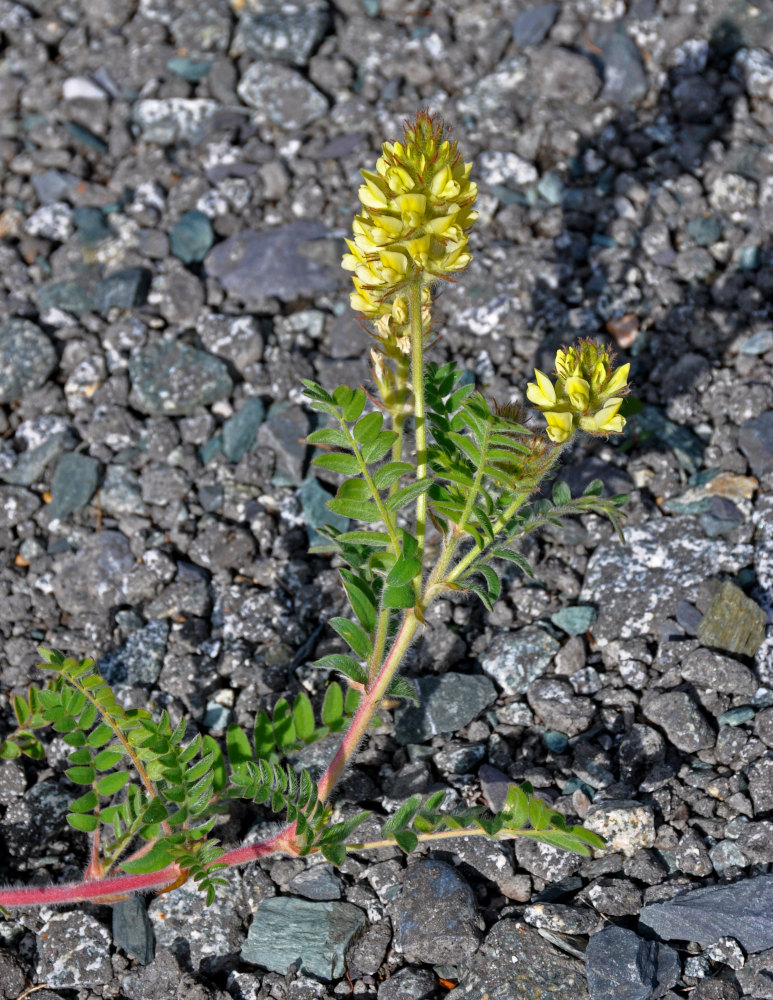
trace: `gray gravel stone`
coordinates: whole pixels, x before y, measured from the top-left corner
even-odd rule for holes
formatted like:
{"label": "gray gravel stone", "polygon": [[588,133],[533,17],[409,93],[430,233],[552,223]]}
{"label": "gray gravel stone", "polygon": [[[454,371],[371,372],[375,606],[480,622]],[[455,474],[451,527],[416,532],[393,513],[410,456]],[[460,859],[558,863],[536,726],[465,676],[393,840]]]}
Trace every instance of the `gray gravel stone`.
{"label": "gray gravel stone", "polygon": [[64,560],[54,578],[54,593],[60,607],[73,613],[91,612],[95,606],[108,609],[112,606],[126,603],[123,589],[124,577],[134,565],[135,560],[126,537],[118,531],[106,530],[89,537],[76,555]]}
{"label": "gray gravel stone", "polygon": [[263,404],[258,397],[249,398],[235,415],[224,423],[222,430],[222,446],[223,452],[229,461],[236,463],[256,444],[258,429],[264,418],[265,412]]}
{"label": "gray gravel stone", "polygon": [[242,77],[237,88],[237,93],[244,103],[253,109],[253,119],[260,124],[277,126],[286,131],[297,131],[328,111],[328,102],[324,95],[300,74],[289,68],[276,63],[260,62],[250,66]]}
{"label": "gray gravel stone", "polygon": [[773,470],[773,410],[768,410],[759,416],[746,420],[741,426],[738,439],[740,448],[747,457],[755,476],[759,477],[767,475]]}
{"label": "gray gravel stone", "polygon": [[593,702],[588,697],[576,695],[570,683],[558,678],[540,678],[530,684],[527,690],[527,698],[531,708],[547,728],[556,730],[569,736],[576,736],[588,729],[595,713]]}
{"label": "gray gravel stone", "polygon": [[675,984],[681,975],[681,964],[677,951],[664,944],[654,941],[647,941],[628,929],[612,925],[591,936],[586,950],[585,961],[589,992],[593,1000],[650,1000],[661,996]]}
{"label": "gray gravel stone", "polygon": [[214,235],[210,219],[200,211],[192,210],[183,214],[170,231],[170,252],[186,264],[198,263],[203,260],[214,241]]}
{"label": "gray gravel stone", "polygon": [[496,689],[487,677],[449,672],[440,676],[427,676],[418,678],[415,683],[421,703],[419,708],[404,702],[395,710],[395,735],[400,744],[425,742],[438,733],[454,732],[466,725],[483,712],[496,698]]}
{"label": "gray gravel stone", "polygon": [[595,604],[599,609],[599,616],[594,626],[594,639],[602,646],[614,639],[629,639],[643,635],[660,636],[666,618],[674,613],[679,599],[694,600],[700,587],[707,578],[719,572],[735,574],[751,560],[751,548],[744,545],[732,546],[723,539],[707,539],[693,518],[675,517],[627,527],[625,548],[616,541],[601,544],[590,559],[580,597],[580,601]]}
{"label": "gray gravel stone", "polygon": [[393,927],[395,947],[404,954],[408,961],[430,964],[460,964],[477,949],[483,924],[479,916],[474,894],[465,880],[449,865],[437,860],[416,861],[408,868],[403,879],[401,894],[390,905],[389,912]]}
{"label": "gray gravel stone", "polygon": [[241,950],[241,958],[283,975],[292,963],[309,974],[328,981],[340,977],[344,971],[344,960],[346,949],[355,937],[363,931],[367,922],[364,913],[357,907],[347,902],[311,902],[292,897],[276,897],[263,902],[257,911],[250,927],[248,937]]}
{"label": "gray gravel stone", "polygon": [[328,22],[328,4],[323,0],[307,0],[302,4],[289,5],[283,0],[266,0],[258,4],[244,4],[230,49],[231,56],[247,55],[254,59],[275,59],[301,66],[305,65],[314,49],[323,36]]}
{"label": "gray gravel stone", "polygon": [[531,9],[524,11],[518,15],[513,23],[512,36],[516,45],[523,46],[537,45],[545,38],[560,12],[561,7],[559,3],[553,2],[540,5]]}
{"label": "gray gravel stone", "polygon": [[37,325],[27,319],[11,318],[0,327],[0,403],[12,403],[43,385],[58,363],[57,354],[51,342]]}
{"label": "gray gravel stone", "polygon": [[105,987],[113,980],[113,972],[110,960],[110,935],[100,922],[89,914],[77,912],[54,914],[43,923],[37,935],[37,975],[42,982],[55,987]]}
{"label": "gray gravel stone", "polygon": [[115,903],[112,909],[112,931],[114,943],[128,954],[136,958],[140,965],[146,965],[154,959],[155,944],[152,925],[148,916],[146,904],[143,898],[136,894]]}
{"label": "gray gravel stone", "polygon": [[554,1000],[586,1000],[589,996],[582,962],[552,947],[538,931],[514,920],[504,919],[495,925],[476,954],[467,965],[464,975],[458,986],[447,995],[447,1000],[532,1000],[537,996],[549,996]]}
{"label": "gray gravel stone", "polygon": [[436,977],[431,971],[419,968],[404,967],[380,984],[378,990],[378,1000],[423,1000],[435,993],[436,983]]}
{"label": "gray gravel stone", "polygon": [[[334,290],[341,281],[335,256],[340,252],[329,239],[328,231],[320,223],[309,220],[299,220],[282,226],[265,229],[259,232],[246,231],[229,238],[212,249],[205,259],[204,265],[207,273],[218,279],[228,292],[248,305],[259,303],[273,295],[288,302],[320,292]],[[328,244],[331,252],[326,259],[315,253],[318,244]]]}
{"label": "gray gravel stone", "polygon": [[27,521],[41,505],[40,499],[33,493],[19,486],[0,486],[0,529],[10,528]]}
{"label": "gray gravel stone", "polygon": [[721,937],[728,936],[736,939],[746,952],[759,952],[773,947],[773,876],[765,875],[733,883],[711,886],[686,892],[665,902],[645,906],[639,916],[639,927],[666,940],[696,941],[703,947],[708,947]]}
{"label": "gray gravel stone", "polygon": [[496,636],[484,655],[479,660],[481,670],[498,684],[506,695],[520,695],[525,693],[530,683],[544,674],[552,659],[560,647],[558,642],[543,629],[535,626],[529,626],[513,633],[503,633]]}
{"label": "gray gravel stone", "polygon": [[708,649],[700,648],[689,654],[681,666],[680,670],[683,678],[699,687],[738,695],[742,697],[750,697],[757,688],[757,683],[750,669],[737,661]]}
{"label": "gray gravel stone", "polygon": [[692,753],[714,746],[716,738],[715,733],[689,694],[681,690],[657,695],[644,703],[643,710],[645,717],[663,730],[668,740],[679,749],[686,753]]}
{"label": "gray gravel stone", "polygon": [[270,447],[276,456],[277,469],[284,473],[290,483],[299,484],[303,479],[308,451],[305,439],[310,432],[311,426],[307,412],[302,406],[281,402],[272,407],[265,420],[258,429],[258,441],[260,445]]}
{"label": "gray gravel stone", "polygon": [[208,99],[193,99],[178,97],[170,97],[158,99],[146,99],[136,102],[132,109],[133,122],[141,132],[145,141],[162,145],[171,145],[183,141],[194,141],[202,135],[209,121],[218,110],[218,102]]}
{"label": "gray gravel stone", "polygon": [[232,389],[232,382],[225,364],[219,359],[207,353],[170,339],[162,339],[131,356],[129,370],[132,386],[132,403],[143,412],[150,414],[182,415],[190,413],[199,405],[206,405],[228,396]]}
{"label": "gray gravel stone", "polygon": [[66,453],[58,462],[51,486],[52,499],[47,511],[52,520],[65,517],[89,503],[97,488],[101,471],[100,463],[92,457],[78,453]]}
{"label": "gray gravel stone", "polygon": [[152,686],[157,680],[162,668],[169,631],[169,623],[165,621],[155,621],[132,633],[121,647],[113,652],[106,654],[98,663],[100,673],[111,685],[123,683],[135,686]]}

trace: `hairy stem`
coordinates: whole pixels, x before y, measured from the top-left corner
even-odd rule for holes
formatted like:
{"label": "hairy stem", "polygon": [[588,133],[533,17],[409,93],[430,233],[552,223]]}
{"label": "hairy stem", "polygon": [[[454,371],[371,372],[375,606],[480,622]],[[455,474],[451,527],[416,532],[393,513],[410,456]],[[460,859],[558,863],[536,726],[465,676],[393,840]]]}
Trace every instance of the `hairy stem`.
{"label": "hairy stem", "polygon": [[[409,287],[409,308],[411,343],[411,375],[413,388],[416,455],[417,467],[415,481],[419,482],[427,478],[427,442],[424,383],[423,341],[424,335],[421,311],[421,277],[414,278]],[[425,546],[427,507],[426,493],[422,493],[416,500],[416,536],[418,543],[417,557],[422,566]],[[417,600],[420,598],[422,581],[420,573],[414,581]]]}
{"label": "hairy stem", "polygon": [[389,652],[373,682],[362,696],[357,710],[337,752],[318,783],[318,798],[324,802],[329,796],[335,784],[356,751],[373,717],[377,708],[399,667],[403,657],[415,635],[420,622],[415,612],[411,610],[406,613],[399,631]]}

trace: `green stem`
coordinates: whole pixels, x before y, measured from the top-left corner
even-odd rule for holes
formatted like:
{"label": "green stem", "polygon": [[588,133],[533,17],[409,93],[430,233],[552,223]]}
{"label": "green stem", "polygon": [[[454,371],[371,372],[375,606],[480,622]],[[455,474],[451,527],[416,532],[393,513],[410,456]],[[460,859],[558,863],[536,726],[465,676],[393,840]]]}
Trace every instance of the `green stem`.
{"label": "green stem", "polygon": [[[411,375],[413,388],[416,455],[417,465],[415,481],[419,482],[427,478],[427,443],[424,386],[423,342],[424,335],[421,311],[421,295],[422,283],[420,277],[415,277],[409,287],[409,309],[411,344]],[[417,557],[422,566],[425,547],[427,509],[426,491],[418,497],[416,503],[416,536],[418,544]],[[421,594],[422,579],[420,572],[414,582],[414,587],[418,601]]]}
{"label": "green stem", "polygon": [[395,552],[400,552],[400,542],[396,532],[393,515],[387,510],[365,462],[358,444],[343,418],[339,416],[339,423],[349,439],[351,449],[360,468],[360,472],[363,477],[374,500]]}
{"label": "green stem", "polygon": [[[393,429],[397,433],[397,437],[392,447],[392,461],[402,461],[404,444],[404,424],[407,413],[406,408],[406,402],[408,394],[408,380],[410,369],[408,358],[402,358],[396,362],[395,373],[395,402],[391,408]],[[396,491],[399,487],[397,480],[390,488],[390,494]]]}

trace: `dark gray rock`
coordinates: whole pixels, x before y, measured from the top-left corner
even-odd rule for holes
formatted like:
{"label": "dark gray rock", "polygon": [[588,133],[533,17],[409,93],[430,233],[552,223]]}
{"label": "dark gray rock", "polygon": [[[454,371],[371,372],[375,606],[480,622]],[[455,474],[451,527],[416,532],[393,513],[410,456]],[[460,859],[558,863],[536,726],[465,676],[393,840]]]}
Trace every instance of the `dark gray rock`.
{"label": "dark gray rock", "polygon": [[773,469],[773,410],[768,410],[758,416],[745,421],[741,426],[738,439],[740,448],[748,459],[755,476],[759,477],[769,474]]}
{"label": "dark gray rock", "polygon": [[293,963],[301,970],[328,982],[343,975],[346,950],[354,938],[363,931],[367,922],[365,915],[358,907],[346,902],[311,902],[292,897],[276,897],[265,901],[260,905],[250,926],[248,937],[241,950],[242,959],[281,974]]}
{"label": "dark gray rock", "polygon": [[623,917],[636,914],[640,911],[642,903],[642,895],[640,889],[627,879],[616,877],[606,877],[602,876],[591,881],[582,892],[579,898],[585,902],[589,902],[595,910],[607,917]]}
{"label": "dark gray rock", "polygon": [[671,95],[674,107],[679,118],[683,121],[691,123],[703,123],[711,121],[719,109],[721,97],[718,88],[701,76],[688,76],[679,82],[674,88]]}
{"label": "dark gray rock", "polygon": [[693,517],[674,517],[626,527],[626,546],[621,546],[616,539],[599,546],[590,558],[580,596],[581,603],[591,603],[599,608],[599,616],[594,626],[594,638],[602,647],[612,640],[661,635],[665,619],[673,614],[679,599],[695,600],[704,581],[718,572],[736,573],[751,560],[751,548],[743,545],[730,546],[724,539],[707,539]]}
{"label": "dark gray rock", "polygon": [[717,216],[709,215],[703,215],[690,220],[687,224],[687,230],[689,234],[695,241],[698,246],[703,247],[708,247],[715,243],[720,239],[722,232],[722,224],[720,220]]}
{"label": "dark gray rock", "polygon": [[681,974],[681,964],[677,952],[668,946],[655,941],[646,941],[630,930],[612,925],[593,935],[589,940],[585,956],[585,961],[589,992],[593,1000],[649,1000],[660,997],[677,982]]}
{"label": "dark gray rock", "polygon": [[128,365],[132,385],[131,402],[142,412],[150,414],[183,415],[190,413],[199,405],[206,405],[228,396],[232,389],[232,382],[226,366],[221,360],[207,353],[170,339],[164,338],[132,355]]}
{"label": "dark gray rock", "polygon": [[473,720],[496,700],[496,691],[491,681],[486,677],[450,672],[440,676],[427,676],[418,678],[415,682],[421,705],[417,707],[405,702],[395,709],[395,737],[402,744],[425,742],[438,733],[454,732]]}
{"label": "dark gray rock", "polygon": [[148,916],[145,901],[141,896],[133,895],[114,903],[112,910],[112,930],[114,943],[129,955],[135,957],[140,965],[146,965],[154,960],[155,944],[152,925]]}
{"label": "dark gray rock", "polygon": [[575,873],[581,865],[581,857],[568,851],[550,845],[524,838],[520,838],[515,840],[515,852],[517,861],[520,867],[549,883],[557,882],[566,877]]}
{"label": "dark gray rock", "polygon": [[392,940],[392,929],[388,917],[370,925],[361,937],[355,940],[348,950],[346,958],[347,964],[347,970],[352,979],[364,976],[375,976],[383,966],[387,951],[390,947]]}
{"label": "dark gray rock", "polygon": [[51,309],[60,309],[77,317],[94,309],[94,286],[96,282],[94,278],[85,277],[81,279],[73,279],[56,282],[38,288],[37,292],[39,308],[42,314]]}
{"label": "dark gray rock", "polygon": [[714,594],[697,630],[697,637],[705,645],[750,657],[754,656],[765,638],[766,615],[762,608],[754,601],[746,596],[740,588],[729,579],[721,583]]}
{"label": "dark gray rock", "polygon": [[0,479],[9,484],[20,486],[30,486],[42,479],[45,469],[51,461],[60,455],[70,440],[67,431],[60,431],[50,434],[44,442],[19,454],[14,465],[9,469],[0,474]]}
{"label": "dark gray rock", "polygon": [[191,210],[184,213],[171,229],[169,235],[171,253],[186,264],[198,263],[202,261],[214,243],[214,235],[210,219],[200,211]]}
{"label": "dark gray rock", "polygon": [[[334,290],[341,281],[335,257],[340,253],[324,226],[312,220],[299,220],[282,226],[257,232],[246,231],[229,238],[211,250],[204,261],[207,273],[218,279],[228,292],[248,305],[259,303],[269,297],[275,296],[288,303],[302,297],[312,297],[315,293]],[[327,253],[324,244],[328,244],[330,252],[327,260],[320,259],[319,249]]]}
{"label": "dark gray rock", "polygon": [[498,634],[486,652],[479,660],[481,670],[498,684],[506,695],[519,695],[525,693],[530,683],[544,674],[553,657],[560,647],[556,639],[543,629],[535,626],[528,626],[515,632]]}
{"label": "dark gray rock", "polygon": [[630,421],[626,430],[627,434],[636,433],[657,448],[670,450],[684,469],[691,474],[695,473],[702,463],[703,458],[704,444],[691,430],[667,418],[663,410],[655,406],[645,404],[640,412]]}
{"label": "dark gray rock", "polygon": [[91,987],[102,988],[112,982],[113,973],[110,957],[110,934],[102,924],[92,916],[82,912],[56,913],[44,922],[37,934],[37,960],[36,973],[40,981],[55,987]]}
{"label": "dark gray rock", "polygon": [[734,693],[742,697],[750,697],[758,686],[753,674],[747,667],[735,660],[705,648],[699,648],[687,656],[680,669],[683,678],[699,687],[721,692]]}
{"label": "dark gray rock", "polygon": [[378,990],[378,1000],[422,1000],[434,994],[437,981],[435,975],[429,970],[418,968],[404,967],[380,984]]}
{"label": "dark gray rock", "polygon": [[466,966],[464,975],[457,988],[447,994],[447,1000],[533,1000],[538,996],[548,996],[553,1000],[586,1000],[589,996],[582,962],[554,948],[534,929],[514,920],[505,919],[498,922],[490,932],[484,943]]}
{"label": "dark gray rock", "polygon": [[750,795],[754,804],[755,814],[759,815],[773,809],[773,754],[757,759],[748,769],[747,774]]}
{"label": "dark gray rock", "polygon": [[33,493],[19,486],[0,486],[0,529],[6,529],[27,521],[41,505],[40,499]]}
{"label": "dark gray rock", "polygon": [[637,103],[647,94],[648,80],[639,50],[620,22],[594,26],[590,39],[596,48],[602,50],[599,58],[604,85],[600,98],[617,105],[629,107]]}
{"label": "dark gray rock", "polygon": [[0,328],[0,403],[10,403],[21,399],[27,394],[41,387],[58,364],[57,352],[51,342],[36,324],[27,319],[11,317]]}
{"label": "dark gray rock", "polygon": [[735,841],[735,845],[749,863],[754,864],[773,864],[773,821],[763,820],[764,821],[744,823],[740,828],[739,835]]}
{"label": "dark gray rock", "polygon": [[652,698],[644,703],[643,710],[645,717],[663,730],[668,740],[685,753],[692,753],[715,746],[716,735],[696,704],[687,692],[679,691],[671,691]]}
{"label": "dark gray rock", "polygon": [[202,519],[199,530],[189,549],[189,558],[195,563],[209,570],[217,570],[229,568],[243,570],[253,560],[255,553],[255,544],[253,538],[244,528],[209,518]]}
{"label": "dark gray rock", "polygon": [[314,544],[322,540],[322,536],[317,530],[324,525],[330,525],[342,531],[347,530],[349,523],[349,519],[328,509],[326,505],[333,496],[319,482],[314,476],[310,475],[302,481],[299,492],[299,496],[306,523],[310,544]]}
{"label": "dark gray rock", "polygon": [[571,685],[566,681],[558,678],[551,677],[539,679],[531,683],[527,690],[527,698],[529,705],[545,726],[571,737],[586,731],[589,727],[595,713],[594,703],[587,697],[576,695]]}
{"label": "dark gray rock", "polygon": [[431,964],[459,964],[477,949],[482,925],[474,895],[470,887],[449,864],[435,860],[417,861],[408,868],[404,876],[400,896],[390,904],[389,912],[393,927],[395,947],[405,955],[407,961]]}
{"label": "dark gray rock", "polygon": [[600,88],[601,81],[593,65],[584,56],[559,46],[546,44],[530,50],[530,72],[527,77],[532,91],[538,97],[558,102],[571,102],[583,106],[590,104],[596,97]]}
{"label": "dark gray rock", "polygon": [[[740,996],[758,998],[762,1000],[773,1000],[773,948],[759,954],[752,955],[748,957],[743,968],[737,972],[736,976],[738,984],[742,992]],[[737,994],[728,998],[728,1000],[736,1000]],[[717,997],[716,1000],[725,1000],[725,997]],[[705,1000],[715,1000],[708,996]]]}
{"label": "dark gray rock", "polygon": [[211,120],[220,108],[218,101],[204,98],[169,97],[160,99],[152,98],[136,101],[132,108],[132,119],[141,132],[145,142],[172,145],[181,141],[195,141],[203,135]]}
{"label": "dark gray rock", "polygon": [[20,958],[10,950],[2,949],[0,953],[0,997],[4,1000],[16,1000],[24,991],[27,981],[25,967]]}
{"label": "dark gray rock", "polygon": [[544,39],[555,21],[562,6],[556,2],[541,5],[524,11],[517,16],[513,24],[512,34],[515,44],[521,46],[537,45]]}
{"label": "dark gray rock", "polygon": [[734,883],[713,886],[689,891],[664,902],[645,906],[639,916],[639,927],[667,941],[696,941],[703,947],[707,947],[723,936],[735,938],[746,952],[759,952],[773,947],[773,875],[764,875]]}
{"label": "dark gray rock", "polygon": [[92,457],[78,453],[66,453],[60,459],[53,477],[51,488],[52,499],[48,511],[52,520],[66,517],[87,504],[91,499],[98,487],[101,471],[100,463]]}
{"label": "dark gray rock", "polygon": [[169,631],[169,621],[154,621],[130,634],[122,646],[118,649],[105,655],[98,663],[100,674],[112,685],[122,683],[134,686],[152,686],[158,679],[163,663]]}
{"label": "dark gray rock", "polygon": [[294,484],[299,483],[303,480],[308,450],[305,440],[311,429],[309,418],[303,407],[285,402],[280,402],[271,408],[266,419],[258,428],[258,440],[260,445],[270,447],[275,454],[277,468]]}
{"label": "dark gray rock", "polygon": [[341,881],[330,864],[317,864],[295,876],[289,884],[290,890],[299,895],[311,900],[322,901],[341,899],[342,887]]}
{"label": "dark gray rock", "polygon": [[256,60],[279,60],[299,66],[305,65],[314,49],[323,36],[328,23],[328,6],[326,0],[312,0],[301,5],[290,6],[280,0],[270,0],[253,9],[248,6],[244,9],[237,24],[230,50],[230,56],[247,55]]}
{"label": "dark gray rock", "polygon": [[145,304],[153,275],[149,269],[141,267],[132,267],[121,270],[98,282],[94,292],[92,308],[99,312],[107,312],[110,308],[129,309],[137,308]]}
{"label": "dark gray rock", "polygon": [[588,908],[575,905],[542,902],[524,907],[523,918],[530,926],[546,929],[554,933],[569,934],[595,934],[603,925],[603,921],[596,912]]}
{"label": "dark gray rock", "polygon": [[299,130],[328,111],[328,100],[315,86],[296,71],[277,63],[259,62],[251,65],[242,76],[237,89],[240,99],[253,110],[253,118],[259,124],[276,126],[288,132]]}
{"label": "dark gray rock", "polygon": [[63,561],[54,578],[54,593],[60,607],[73,613],[91,612],[95,607],[108,609],[112,606],[126,603],[123,587],[124,577],[132,568],[135,562],[126,537],[118,531],[106,530],[95,534],[87,539],[77,554]]}

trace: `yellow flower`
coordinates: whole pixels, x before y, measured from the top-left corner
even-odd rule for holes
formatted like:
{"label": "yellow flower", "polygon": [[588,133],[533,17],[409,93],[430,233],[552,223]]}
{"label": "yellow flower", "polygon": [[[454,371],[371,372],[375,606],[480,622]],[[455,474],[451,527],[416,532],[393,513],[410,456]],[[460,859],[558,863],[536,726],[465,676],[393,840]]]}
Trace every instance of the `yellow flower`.
{"label": "yellow flower", "polygon": [[588,340],[570,348],[557,351],[555,366],[557,379],[555,385],[541,370],[535,370],[536,382],[527,385],[527,398],[543,412],[548,423],[547,434],[554,443],[566,442],[578,428],[592,435],[605,435],[622,432],[626,420],[619,412],[624,396],[628,391],[627,381],[631,364],[626,364],[613,371],[611,354],[607,348]]}
{"label": "yellow flower", "polygon": [[[353,273],[355,290],[350,301],[354,308],[376,323],[379,336],[383,341],[382,318],[399,325],[406,323],[404,288],[408,282],[418,277],[430,282],[437,277],[450,275],[466,267],[471,259],[467,244],[469,230],[477,215],[472,209],[478,189],[469,179],[471,164],[463,161],[455,143],[447,139],[444,125],[423,110],[406,126],[402,142],[385,142],[375,170],[362,170],[363,183],[359,190],[362,212],[353,222],[353,239],[346,241],[349,252],[343,255],[342,266]],[[394,354],[397,341],[392,337],[387,353]],[[397,298],[403,299],[401,305],[394,308]]]}

